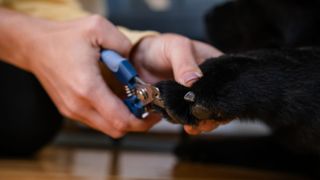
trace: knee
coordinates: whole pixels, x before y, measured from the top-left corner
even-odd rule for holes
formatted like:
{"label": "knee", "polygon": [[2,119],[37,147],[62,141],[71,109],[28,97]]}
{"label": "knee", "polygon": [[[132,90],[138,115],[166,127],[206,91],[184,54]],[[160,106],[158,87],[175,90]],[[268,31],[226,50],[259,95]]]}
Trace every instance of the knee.
{"label": "knee", "polygon": [[24,156],[31,155],[35,153],[52,140],[59,130],[62,124],[62,117],[48,97],[44,95],[44,92],[38,92],[38,94],[29,94],[29,96],[20,96],[20,98],[12,98],[11,100],[3,101],[0,104],[1,109],[0,144],[0,155],[9,156]]}
{"label": "knee", "polygon": [[0,63],[0,81],[1,85],[0,92],[0,111],[1,115],[0,136],[0,155],[29,155],[36,152],[53,138],[60,128],[62,123],[62,118],[50,99],[35,77],[31,74],[4,63]]}
{"label": "knee", "polygon": [[49,117],[44,118],[40,117],[34,117],[31,119],[26,118],[22,119],[27,123],[22,123],[12,124],[8,126],[1,128],[0,137],[0,155],[7,156],[29,156],[34,154],[50,142],[55,136],[59,130],[62,123],[62,119],[55,116],[57,118]]}

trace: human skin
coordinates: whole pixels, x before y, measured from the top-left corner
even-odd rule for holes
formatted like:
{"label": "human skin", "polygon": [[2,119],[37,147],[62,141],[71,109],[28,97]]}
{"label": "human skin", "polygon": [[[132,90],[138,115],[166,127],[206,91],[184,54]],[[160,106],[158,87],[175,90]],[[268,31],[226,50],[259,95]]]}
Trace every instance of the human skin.
{"label": "human skin", "polygon": [[[111,90],[104,80],[98,65],[99,53],[101,48],[112,49],[129,58],[132,45],[128,39],[118,31],[114,25],[102,17],[95,15],[67,22],[55,22],[31,17],[4,9],[0,9],[0,58],[4,61],[27,71],[35,75],[51,98],[61,113],[65,116],[83,123],[115,138],[121,137],[131,131],[146,131],[159,121],[159,115],[154,114],[142,121],[134,116],[123,103]],[[221,54],[219,51],[205,44],[187,39],[181,36],[170,34],[146,37],[139,43],[131,57],[142,78],[152,83],[162,79],[173,78],[166,74],[173,74],[175,79],[183,85],[189,86],[201,77],[201,72],[197,65],[205,58]],[[187,126],[186,131],[194,134],[195,128],[189,131]],[[203,130],[201,125],[196,132]]]}

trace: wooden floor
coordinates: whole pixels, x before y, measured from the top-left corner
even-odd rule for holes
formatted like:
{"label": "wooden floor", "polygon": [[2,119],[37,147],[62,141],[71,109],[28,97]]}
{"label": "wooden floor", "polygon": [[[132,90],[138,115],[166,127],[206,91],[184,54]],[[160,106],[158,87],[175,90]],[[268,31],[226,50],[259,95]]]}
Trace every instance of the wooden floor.
{"label": "wooden floor", "polygon": [[177,179],[181,180],[188,179],[252,179],[299,179],[299,177],[265,171],[235,167],[216,165],[193,164],[184,162],[178,162],[172,153],[165,152],[159,152],[124,150],[111,150],[105,149],[57,146],[49,146],[39,153],[35,158],[27,159],[0,159],[0,180],[17,180],[24,179],[28,180],[73,179],[97,180],[104,179],[144,179],[148,180],[159,179]]}

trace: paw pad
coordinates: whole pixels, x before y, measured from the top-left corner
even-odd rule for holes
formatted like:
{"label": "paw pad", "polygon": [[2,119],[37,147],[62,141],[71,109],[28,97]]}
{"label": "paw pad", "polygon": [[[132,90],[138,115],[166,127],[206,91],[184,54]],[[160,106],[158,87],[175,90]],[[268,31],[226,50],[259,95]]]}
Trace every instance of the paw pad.
{"label": "paw pad", "polygon": [[192,107],[192,112],[193,116],[194,116],[200,120],[210,119],[210,118],[212,115],[211,111],[207,108],[201,105],[197,104]]}

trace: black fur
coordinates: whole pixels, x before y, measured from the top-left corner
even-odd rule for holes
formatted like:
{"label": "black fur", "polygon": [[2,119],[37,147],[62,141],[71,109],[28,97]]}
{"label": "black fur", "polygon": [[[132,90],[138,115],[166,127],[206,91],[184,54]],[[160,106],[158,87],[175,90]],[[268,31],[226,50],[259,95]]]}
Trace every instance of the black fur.
{"label": "black fur", "polygon": [[[183,124],[197,124],[201,119],[230,120],[238,118],[243,119],[258,119],[263,121],[271,127],[277,140],[287,143],[296,150],[300,149],[309,150],[313,152],[320,152],[319,142],[320,136],[320,50],[320,35],[320,16],[318,12],[320,8],[320,2],[316,0],[305,1],[297,0],[254,0],[239,0],[225,3],[221,6],[210,10],[205,19],[207,27],[208,36],[212,44],[227,54],[221,57],[209,59],[200,66],[205,75],[189,89],[172,81],[165,81],[157,84],[161,91],[168,112],[163,112],[168,118],[173,117],[174,121]],[[195,105],[205,108],[209,113],[199,119],[199,114],[194,114]],[[182,98],[189,91],[193,91],[196,96],[194,104],[186,101]]]}
{"label": "black fur", "polygon": [[[201,119],[196,118],[192,113],[192,109],[198,104],[208,109],[211,114],[203,119],[213,119],[217,121],[223,120],[242,119],[258,119],[269,125],[275,132],[284,136],[289,136],[295,144],[313,150],[318,148],[318,142],[320,139],[320,48],[299,48],[301,49],[261,50],[238,54],[230,54],[208,60],[200,66],[204,74],[203,78],[198,81],[190,88],[184,87],[173,81],[165,81],[157,84],[160,90],[166,106],[170,110],[170,115],[183,124],[197,124]],[[183,97],[189,91],[195,92],[195,103],[186,101]]]}
{"label": "black fur", "polygon": [[[272,135],[265,140],[257,139],[246,144],[241,140],[237,139],[228,144],[224,141],[218,142],[211,140],[200,143],[183,140],[175,152],[181,160],[189,159],[193,161],[221,163],[223,162],[229,164],[228,160],[235,162],[240,162],[240,157],[243,166],[249,162],[248,158],[254,159],[252,167],[264,166],[275,170],[277,165],[284,166],[279,169],[288,169],[292,172],[303,172],[319,179],[320,129],[320,47],[320,12],[320,0],[238,0],[236,1],[229,1],[219,7],[212,8],[205,18],[209,40],[214,46],[226,53],[224,56],[210,59],[200,66],[205,76],[189,89],[172,81],[165,81],[157,84],[161,91],[168,112],[163,112],[168,118],[173,117],[174,122],[185,124],[196,124],[202,119],[211,118],[217,121],[236,118],[253,120],[258,119],[269,125],[273,131]],[[209,112],[200,118],[199,114],[193,115],[192,110],[198,103]],[[189,91],[193,91],[196,96],[194,103],[186,102],[183,97]],[[241,151],[243,147],[251,150]]]}

